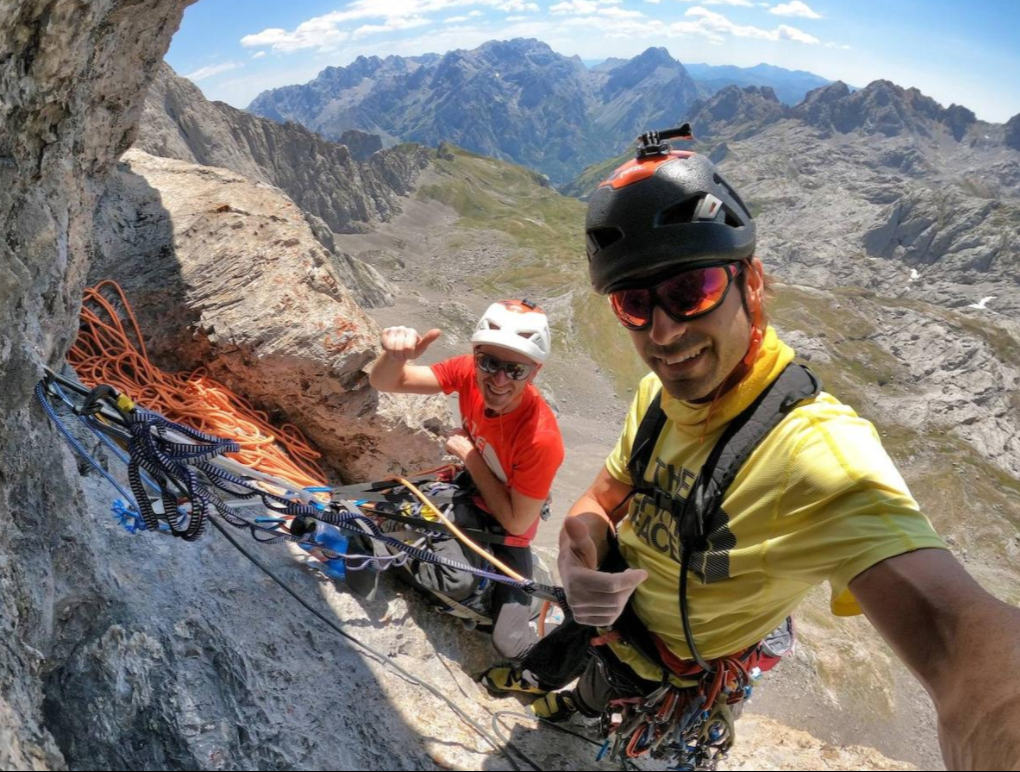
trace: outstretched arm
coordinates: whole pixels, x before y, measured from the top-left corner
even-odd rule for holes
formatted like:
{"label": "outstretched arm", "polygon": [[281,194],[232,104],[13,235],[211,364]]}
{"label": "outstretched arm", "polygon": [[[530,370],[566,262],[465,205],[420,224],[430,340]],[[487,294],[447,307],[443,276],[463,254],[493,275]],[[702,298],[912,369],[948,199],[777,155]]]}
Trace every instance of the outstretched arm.
{"label": "outstretched arm", "polygon": [[1020,770],[1020,609],[999,601],[982,589],[949,552],[927,548],[885,560],[860,574],[850,584],[850,589],[871,622],[926,688],[937,709],[941,749],[948,769],[989,770]]}

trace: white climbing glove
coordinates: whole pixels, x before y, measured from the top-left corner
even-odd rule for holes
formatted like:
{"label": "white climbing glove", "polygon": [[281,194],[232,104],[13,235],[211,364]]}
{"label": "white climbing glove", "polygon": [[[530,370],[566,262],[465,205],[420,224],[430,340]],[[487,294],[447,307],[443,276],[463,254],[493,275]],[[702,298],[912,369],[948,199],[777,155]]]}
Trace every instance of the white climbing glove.
{"label": "white climbing glove", "polygon": [[620,573],[607,573],[597,570],[597,550],[585,524],[576,518],[567,517],[560,535],[558,565],[561,579],[573,616],[579,623],[599,627],[607,627],[613,624],[621,614],[628,600],[638,585],[648,577],[647,571],[639,569],[628,569]]}

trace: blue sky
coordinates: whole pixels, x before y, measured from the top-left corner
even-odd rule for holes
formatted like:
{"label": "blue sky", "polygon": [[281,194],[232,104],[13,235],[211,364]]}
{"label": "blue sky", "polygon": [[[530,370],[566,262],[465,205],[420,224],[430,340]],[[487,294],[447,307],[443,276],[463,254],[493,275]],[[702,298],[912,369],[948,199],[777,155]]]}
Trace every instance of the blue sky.
{"label": "blue sky", "polygon": [[755,0],[354,0],[350,2],[318,0],[202,0],[188,9],[166,59],[177,72],[195,81],[207,96],[243,108],[263,89],[308,81],[326,66],[344,66],[360,55],[412,55],[475,47],[486,40],[533,36],[550,44],[556,51],[588,60],[634,56],[650,46],[665,46],[680,62],[751,66],[764,62],[791,69],[802,69],[862,87],[878,77],[916,88],[947,106],[954,102],[969,107],[982,119],[1001,122],[1020,112],[1020,1],[898,0],[805,0],[762,2]]}

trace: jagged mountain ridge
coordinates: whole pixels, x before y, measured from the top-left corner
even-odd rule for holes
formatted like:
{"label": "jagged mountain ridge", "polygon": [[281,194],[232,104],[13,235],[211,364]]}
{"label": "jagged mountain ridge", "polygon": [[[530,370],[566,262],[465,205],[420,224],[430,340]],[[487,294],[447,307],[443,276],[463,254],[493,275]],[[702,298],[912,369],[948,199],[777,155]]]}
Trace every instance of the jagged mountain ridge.
{"label": "jagged mountain ridge", "polygon": [[808,73],[761,65],[751,68],[691,66],[708,80],[695,78],[663,48],[650,48],[632,59],[610,59],[588,70],[578,58],[561,56],[539,40],[519,39],[484,43],[480,48],[416,57],[360,57],[349,66],[325,68],[312,82],[262,92],[248,107],[251,112],[279,121],[294,120],[332,139],[351,128],[378,133],[390,142],[400,139],[434,145],[446,140],[475,152],[522,164],[547,174],[557,185],[567,182],[588,165],[616,154],[644,129],[665,127],[690,118],[701,101],[735,85],[771,89],[780,105],[792,107],[803,120],[843,133],[859,128],[891,135],[905,131],[924,134],[931,120],[949,127],[958,141],[974,133],[974,128],[993,127],[991,140],[1020,144],[1015,124],[1006,129],[977,121],[972,111],[956,104],[945,109],[913,88],[905,90],[885,81],[854,91],[840,82],[832,83]]}
{"label": "jagged mountain ridge", "polygon": [[[833,148],[847,141],[858,141],[870,147],[877,158],[894,146],[910,157],[903,160],[908,165],[918,163],[932,171],[944,167],[958,172],[969,167],[976,174],[986,174],[1012,191],[1017,189],[1016,155],[1009,150],[1020,150],[1020,114],[1003,125],[978,120],[972,111],[958,104],[945,108],[916,89],[905,89],[882,79],[855,91],[838,81],[810,92],[801,103],[792,107],[782,103],[772,88],[763,86],[728,86],[709,97],[694,101],[688,110],[696,138],[705,142],[697,147],[703,151],[707,146],[717,161],[725,157],[726,143],[754,136],[785,120],[770,136],[779,143],[809,126],[814,142],[832,141]],[[585,198],[593,186],[632,154],[629,150],[590,167],[561,189],[566,194]],[[903,171],[920,174],[922,169],[904,167]],[[894,143],[881,141],[899,137]]]}
{"label": "jagged mountain ridge", "polygon": [[409,191],[418,172],[427,164],[427,155],[421,149],[399,148],[379,152],[381,139],[352,129],[336,135],[337,142],[330,142],[296,123],[282,126],[221,103],[207,101],[197,87],[163,63],[148,94],[134,147],[150,154],[198,164],[226,168],[257,181],[280,187],[305,211],[322,219],[336,233],[364,231],[371,222],[390,218],[398,208],[397,199]]}
{"label": "jagged mountain ridge", "polygon": [[576,57],[561,56],[541,41],[520,39],[490,42],[470,51],[459,50],[421,57],[360,57],[347,67],[329,67],[308,84],[283,87],[259,94],[247,110],[278,121],[294,120],[331,139],[352,127],[433,146],[446,140],[476,152],[530,166],[558,182],[566,181],[587,165],[611,154],[647,126],[676,122],[701,91],[683,67],[662,48],[652,48],[615,68],[590,70]]}

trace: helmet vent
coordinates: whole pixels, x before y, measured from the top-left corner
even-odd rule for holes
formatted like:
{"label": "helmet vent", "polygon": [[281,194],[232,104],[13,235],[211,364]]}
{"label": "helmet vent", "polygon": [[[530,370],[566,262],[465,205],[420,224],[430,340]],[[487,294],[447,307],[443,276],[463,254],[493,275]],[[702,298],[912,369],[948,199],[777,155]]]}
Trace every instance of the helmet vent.
{"label": "helmet vent", "polygon": [[624,232],[619,228],[615,227],[594,228],[587,232],[587,236],[592,252],[596,252],[607,247],[620,240],[624,237]]}
{"label": "helmet vent", "polygon": [[[734,189],[716,172],[714,175],[714,181],[725,189],[731,197],[743,211],[748,219],[754,219],[748,208]],[[740,222],[731,223],[727,217],[727,223],[736,227],[740,227]]]}
{"label": "helmet vent", "polygon": [[694,222],[697,218],[697,212],[701,203],[704,199],[704,195],[697,195],[682,202],[666,209],[659,213],[657,225],[660,227],[681,224],[688,224]]}

